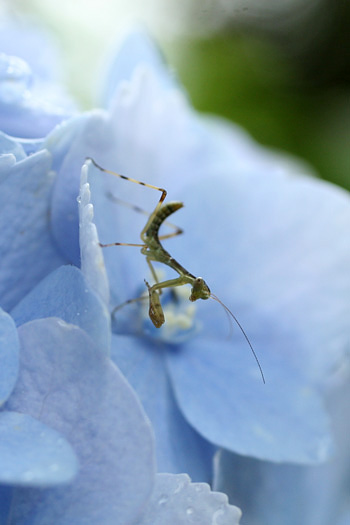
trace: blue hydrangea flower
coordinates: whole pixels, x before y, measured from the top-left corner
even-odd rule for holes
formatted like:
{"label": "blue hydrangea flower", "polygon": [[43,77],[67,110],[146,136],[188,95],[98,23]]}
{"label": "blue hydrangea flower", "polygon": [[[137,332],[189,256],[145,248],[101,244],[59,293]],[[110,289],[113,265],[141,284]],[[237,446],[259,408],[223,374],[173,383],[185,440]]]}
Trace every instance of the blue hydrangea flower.
{"label": "blue hydrangea flower", "polygon": [[[49,276],[17,305],[13,312],[18,329],[20,351],[13,351],[13,363],[17,357],[17,378],[15,367],[5,355],[1,367],[14,372],[6,376],[12,378],[4,409],[0,414],[3,440],[1,448],[2,514],[4,521],[7,511],[9,523],[52,523],[109,523],[118,516],[124,522],[138,515],[151,495],[154,477],[153,440],[151,428],[134,393],[108,357],[109,339],[105,334],[109,329],[109,315],[104,306],[89,288],[79,270],[73,267],[62,267]],[[18,339],[15,325],[8,314],[2,313],[6,324],[2,333],[2,339],[8,352]],[[13,333],[8,334],[9,325]],[[89,335],[83,330],[87,326]]]}
{"label": "blue hydrangea flower", "polygon": [[228,504],[227,497],[222,494],[210,492],[209,487],[190,483],[189,477],[166,474],[155,476],[152,429],[132,389],[109,358],[110,336],[110,318],[105,306],[90,288],[79,269],[69,266],[63,266],[51,274],[29,293],[13,310],[14,319],[19,327],[18,334],[14,322],[9,315],[3,312],[0,321],[1,346],[4,350],[1,355],[1,388],[5,405],[0,414],[1,439],[0,448],[1,473],[0,506],[1,522],[21,524],[44,524],[135,523],[140,524],[168,522],[183,524],[187,523],[189,514],[200,523],[210,523],[218,515],[224,524],[238,523],[240,511]]}
{"label": "blue hydrangea flower", "polygon": [[[1,408],[0,413],[1,436],[0,451],[1,474],[0,507],[1,522],[41,524],[133,523],[141,525],[169,522],[183,524],[194,521],[209,525],[214,519],[226,524],[239,523],[240,510],[229,505],[225,495],[211,492],[207,484],[192,484],[187,475],[155,474],[152,429],[133,391],[109,358],[111,337],[110,316],[105,304],[91,289],[80,271],[72,266],[60,266],[74,258],[67,248],[61,251],[55,240],[51,219],[53,186],[56,168],[60,167],[70,139],[77,136],[79,128],[89,119],[83,116],[63,125],[66,132],[63,139],[61,126],[47,139],[25,139],[1,133],[0,141],[2,254],[1,283],[1,303],[13,317],[1,310],[0,323],[1,360],[0,373]],[[10,121],[15,135],[21,135],[25,121],[33,118],[33,112],[21,113],[24,97],[3,99],[5,110],[0,114]],[[2,86],[8,95],[11,81],[15,92],[18,86],[8,75],[16,71],[12,66],[27,67],[22,60],[9,57]],[[54,156],[41,144],[46,140],[55,150]],[[36,130],[32,119],[33,136],[42,133],[39,120]]]}
{"label": "blue hydrangea flower", "polygon": [[[225,123],[200,117],[191,110],[183,93],[165,69],[149,42],[138,34],[128,38],[111,66],[106,93],[106,110],[99,110],[65,119],[42,139],[25,141],[2,134],[1,180],[3,184],[1,224],[5,233],[1,241],[3,267],[0,272],[0,304],[13,315],[18,325],[33,327],[34,340],[40,327],[53,321],[38,321],[54,315],[83,329],[83,340],[90,337],[101,353],[109,347],[109,311],[126,300],[140,296],[145,289],[144,278],[149,279],[144,259],[134,248],[100,248],[98,242],[136,242],[145,221],[141,214],[136,218],[131,208],[117,203],[122,199],[152,211],[159,195],[96,170],[88,162],[83,169],[80,196],[80,237],[77,199],[81,166],[88,155],[105,167],[167,189],[172,199],[185,200],[186,206],[178,217],[187,234],[168,241],[169,250],[190,272],[204,276],[212,290],[236,314],[257,351],[267,382],[263,386],[259,371],[241,332],[235,326],[232,339],[226,340],[226,314],[214,300],[191,306],[182,292],[162,296],[167,323],[158,331],[150,323],[143,300],[119,309],[113,320],[112,357],[135,389],[151,421],[155,432],[159,471],[189,472],[195,480],[210,479],[213,449],[216,445],[237,453],[267,460],[313,464],[328,457],[330,446],[327,416],[323,408],[321,390],[331,369],[343,361],[346,347],[349,306],[349,252],[345,239],[349,220],[349,198],[343,191],[309,177],[299,165],[263,150],[237,129]],[[76,307],[68,295],[74,281],[67,270],[49,274],[66,262],[79,266],[103,314],[97,317],[90,301],[85,308],[85,293],[82,285]],[[40,512],[57,512],[56,500],[62,492],[48,493]],[[4,109],[11,115],[23,107],[23,96]],[[21,136],[22,117],[13,119],[13,136]],[[14,395],[7,408],[13,411],[26,400]],[[105,513],[106,500],[98,493],[100,509]],[[30,112],[28,122],[33,128],[35,121]],[[44,277],[57,283],[48,287]],[[80,511],[84,500],[77,499]],[[29,504],[23,495],[23,508]]]}
{"label": "blue hydrangea flower", "polygon": [[[133,40],[135,70],[132,79],[123,81],[119,72],[117,92],[108,115],[96,115],[90,129],[98,130],[98,144],[91,145],[91,155],[103,166],[167,189],[172,198],[186,201],[180,225],[187,225],[186,235],[172,240],[174,256],[192,272],[204,276],[215,294],[223,300],[239,318],[258,352],[267,381],[265,386],[242,333],[236,329],[232,338],[226,341],[226,316],[214,301],[196,305],[198,313],[193,312],[181,294],[177,299],[178,308],[172,299],[164,298],[167,322],[159,331],[152,327],[141,301],[117,311],[111,354],[138,393],[155,428],[158,460],[162,468],[176,472],[186,468],[196,478],[209,476],[211,451],[206,441],[244,455],[276,461],[314,463],[327,458],[330,448],[327,420],[318,389],[331,369],[343,359],[347,341],[347,314],[349,310],[349,251],[344,242],[349,216],[349,200],[345,192],[302,174],[303,168],[294,163],[263,151],[248,139],[226,125],[205,120],[193,114],[181,92],[170,82],[164,83],[164,70],[158,75],[159,64],[139,64]],[[114,201],[120,199],[139,203],[141,187],[101,173],[88,164],[85,179],[89,182],[98,235],[101,242],[136,242],[145,218],[138,221]],[[149,279],[144,259],[131,248],[105,248],[103,255],[111,291],[110,308],[144,292],[143,278]],[[101,281],[101,255],[96,254],[95,272],[90,266],[86,274],[91,284]],[[73,148],[86,151],[86,137]],[[126,61],[117,56],[115,69]],[[62,231],[62,244],[68,233],[68,228]],[[82,266],[88,258],[82,252]]]}

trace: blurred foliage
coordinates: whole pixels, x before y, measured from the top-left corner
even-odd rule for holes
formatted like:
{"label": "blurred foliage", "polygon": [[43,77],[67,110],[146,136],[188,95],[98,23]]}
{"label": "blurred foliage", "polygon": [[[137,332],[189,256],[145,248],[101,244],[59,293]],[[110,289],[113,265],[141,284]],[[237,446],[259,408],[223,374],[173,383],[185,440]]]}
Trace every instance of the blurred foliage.
{"label": "blurred foliage", "polygon": [[[311,39],[300,46],[300,34],[296,32],[287,34],[237,26],[229,28],[209,38],[182,39],[166,49],[169,62],[174,64],[181,80],[189,92],[194,106],[202,111],[220,114],[243,126],[262,144],[283,150],[303,158],[313,166],[321,177],[344,187],[350,190],[350,1],[344,7],[343,17],[334,16],[321,38]],[[298,39],[299,46],[292,46]],[[305,27],[301,27],[299,31],[305,31]]]}

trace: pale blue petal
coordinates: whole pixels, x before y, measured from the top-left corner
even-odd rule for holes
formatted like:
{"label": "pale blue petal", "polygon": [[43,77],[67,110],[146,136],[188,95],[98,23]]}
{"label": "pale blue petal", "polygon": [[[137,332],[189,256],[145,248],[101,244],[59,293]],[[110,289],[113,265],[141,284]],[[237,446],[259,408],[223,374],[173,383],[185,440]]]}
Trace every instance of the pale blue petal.
{"label": "pale blue petal", "polygon": [[6,109],[13,110],[15,114],[17,108],[17,103],[21,104],[25,96],[28,95],[28,91],[32,78],[32,73],[28,64],[20,58],[16,56],[11,56],[1,53],[0,56],[0,106],[3,113]]}
{"label": "pale blue petal", "polygon": [[19,362],[19,343],[16,326],[12,318],[2,310],[0,308],[0,406],[3,404],[11,393],[17,379]]}
{"label": "pale blue petal", "polygon": [[81,169],[87,156],[95,157],[97,152],[103,153],[106,149],[114,147],[108,126],[106,126],[106,115],[101,111],[94,111],[71,119],[55,129],[47,138],[43,146],[51,152],[53,159],[53,167],[57,173],[52,199],[52,228],[55,239],[62,252],[68,257],[70,262],[78,266],[80,265],[79,236],[79,218],[77,201],[80,185]]}
{"label": "pale blue petal", "polygon": [[350,468],[349,432],[350,426],[349,418],[344,416],[350,412],[350,392],[349,371],[342,370],[337,379],[333,376],[332,386],[328,392],[327,402],[332,418],[332,425],[335,435],[336,448],[334,456],[322,465],[306,467],[285,464],[278,465],[236,455],[223,450],[215,457],[214,484],[215,489],[227,493],[231,502],[241,507],[247,523],[254,525],[295,525],[327,525],[340,522],[349,505],[349,485],[348,480]]}
{"label": "pale blue petal", "polygon": [[2,132],[0,132],[0,155],[9,154],[13,154],[17,162],[24,159],[26,156],[25,152],[23,148],[16,140]]}
{"label": "pale blue petal", "polygon": [[[75,190],[79,189],[79,181],[81,165],[72,180],[72,173],[65,174],[65,163],[69,164],[70,157],[74,157],[74,149],[84,135],[85,128],[88,127],[90,133],[90,140],[94,142],[95,138],[91,136],[91,128],[89,128],[89,121],[95,113],[99,114],[101,112],[97,112],[84,113],[77,115],[63,122],[49,133],[44,139],[42,148],[48,150],[52,156],[52,164],[54,171],[61,172],[55,185],[55,190],[58,183],[64,181],[69,191],[69,198],[67,202],[72,201],[71,189],[71,185],[75,185]],[[79,158],[85,159],[80,150]],[[75,191],[75,197],[78,195]]]}
{"label": "pale blue petal", "polygon": [[293,465],[277,465],[231,454],[226,451],[221,451],[217,459],[217,471],[214,483],[215,490],[224,491],[229,497],[231,503],[239,506],[242,510],[247,524],[252,525],[294,525],[326,525],[337,523],[349,500],[348,485],[346,480],[348,473],[348,468],[340,484],[333,485],[334,480],[333,476],[328,477],[331,472],[328,465],[317,467],[304,467]]}
{"label": "pale blue petal", "polygon": [[74,478],[78,470],[78,463],[77,458],[71,446],[61,434],[37,420],[27,414],[12,412],[0,412],[0,462],[1,466],[0,475],[0,483],[33,487],[48,487],[69,482]]}
{"label": "pale blue petal", "polygon": [[51,162],[51,155],[46,151],[42,151],[16,163],[5,166],[0,171],[0,207],[1,211],[0,222],[1,237],[0,246],[1,265],[0,284],[0,302],[3,308],[10,309],[48,273],[64,262],[57,250],[51,237],[49,217],[50,205],[49,199],[53,181],[53,174],[50,170]]}
{"label": "pale blue petal", "polygon": [[82,167],[80,195],[78,199],[79,205],[79,232],[81,259],[81,269],[86,279],[91,286],[106,304],[109,304],[109,284],[102,254],[102,250],[99,244],[96,227],[93,221],[93,206],[90,201],[90,188],[87,179],[87,174],[88,170],[91,165],[90,161]]}
{"label": "pale blue petal", "polygon": [[[2,52],[0,55],[0,126],[1,130],[10,135],[28,138],[37,138],[45,136],[48,133],[58,124],[69,117],[72,112],[72,107],[68,110],[52,103],[48,100],[43,100],[42,93],[38,93],[38,99],[30,93],[30,87],[32,76],[31,70],[27,63],[18,57],[6,55]],[[46,89],[49,93],[51,86],[47,84]],[[50,99],[46,95],[45,99]]]}
{"label": "pale blue petal", "polygon": [[138,338],[113,335],[112,340],[112,358],[135,389],[153,425],[156,439],[156,449],[158,470],[179,473],[185,470],[191,474],[193,480],[212,480],[212,465],[213,448],[196,432],[187,423],[179,411],[174,400],[165,368],[165,354],[167,347],[160,345],[154,345]]}
{"label": "pale blue petal", "polygon": [[[259,370],[244,340],[240,341],[238,336],[232,341],[217,341],[208,337],[198,338],[177,351],[167,353],[168,367],[177,400],[184,415],[197,431],[207,438],[210,442],[241,454],[276,461],[291,461],[299,463],[313,463],[325,460],[330,452],[331,442],[329,434],[328,419],[321,403],[319,395],[290,367],[276,355],[274,360],[268,341],[271,331],[259,349],[264,359],[262,364],[267,384],[263,384]],[[279,339],[282,349],[289,346],[288,332],[284,337],[280,332]]]}
{"label": "pale blue petal", "polygon": [[[228,496],[231,503],[240,506],[243,512],[244,520],[251,525],[295,525],[316,525],[313,521],[309,521],[307,517],[309,506],[308,500],[310,496],[306,491],[300,491],[300,485],[298,480],[306,469],[305,467],[290,465],[278,465],[242,456],[238,456],[223,450],[218,455],[215,462],[216,466],[214,485],[215,490],[224,491]],[[322,520],[317,525],[323,525]]]}
{"label": "pale blue petal", "polygon": [[69,262],[78,266],[80,265],[79,240],[79,224],[77,198],[79,194],[79,184],[80,172],[84,159],[80,153],[75,160],[71,161],[74,156],[75,144],[81,135],[87,119],[87,115],[80,115],[81,116],[69,120],[54,129],[47,137],[43,146],[49,150],[52,156],[53,162],[53,168],[57,173],[51,201],[51,223],[53,236],[58,246]]}
{"label": "pale blue petal", "polygon": [[115,366],[107,358],[104,351],[93,345],[91,339],[77,327],[55,319],[31,321],[19,328],[19,332],[22,345],[20,376],[7,408],[13,410],[20,410],[29,414],[63,434],[73,447],[78,457],[80,465],[79,474],[67,488],[58,488],[38,491],[34,489],[19,489],[16,493],[16,505],[13,519],[16,524],[46,525],[51,522],[57,525],[74,525],[122,523],[133,522],[148,499],[153,485],[154,467],[152,431],[135,395]]}
{"label": "pale blue petal", "polygon": [[141,28],[136,28],[128,31],[117,45],[117,48],[112,50],[109,62],[102,87],[102,98],[105,106],[109,107],[112,103],[117,90],[122,88],[123,82],[130,81],[137,67],[146,65],[152,69],[156,74],[165,87],[174,87],[174,80],[170,72],[165,65],[160,49],[157,48],[153,40]]}
{"label": "pale blue petal", "polygon": [[345,509],[344,513],[340,519],[334,524],[336,525],[350,525],[350,509]]}
{"label": "pale blue petal", "polygon": [[64,120],[70,117],[70,113],[65,112],[56,108],[41,106],[33,101],[32,105],[16,105],[0,104],[0,125],[2,130],[6,133],[13,136],[30,139],[40,139],[52,130]]}
{"label": "pale blue petal", "polygon": [[202,525],[238,525],[241,515],[240,509],[229,504],[226,495],[218,492],[212,492],[206,483],[192,483],[187,474],[158,474],[152,496],[143,516],[137,523],[137,525],[162,525],[166,524],[177,525],[187,525],[191,524]]}
{"label": "pale blue petal", "polygon": [[[270,177],[292,175],[292,176],[310,174],[312,168],[300,159],[289,156],[284,152],[270,149],[257,143],[245,129],[234,123],[221,117],[213,115],[198,115],[197,113],[196,118],[200,121],[202,126],[206,128],[208,136],[208,144],[213,154],[212,161],[212,165],[209,166],[209,170],[205,170],[205,174],[210,174],[210,170],[214,167],[217,172],[221,176],[229,172],[240,178],[253,175],[268,179]],[[202,160],[198,158],[198,162],[203,164]],[[213,158],[216,151],[216,159]]]}
{"label": "pale blue petal", "polygon": [[0,158],[2,161],[3,155],[11,154],[15,157],[16,161],[21,161],[27,156],[37,152],[40,149],[42,149],[44,139],[30,139],[13,137],[2,132],[0,132]]}
{"label": "pale blue petal", "polygon": [[[6,92],[18,93],[17,106],[4,107],[4,111],[11,120],[12,134],[19,136],[44,136],[50,128],[68,115],[75,109],[75,105],[65,91],[61,83],[63,69],[60,62],[58,48],[51,34],[43,28],[25,19],[2,16],[0,22],[0,50],[10,56],[19,66],[10,69],[7,73],[8,81],[3,83],[3,87],[11,88]],[[51,118],[51,126],[40,129],[45,120],[48,124]],[[26,120],[34,117],[31,127]],[[18,61],[22,63],[21,67]]]}
{"label": "pale blue petal", "polygon": [[108,354],[110,347],[110,315],[105,306],[88,284],[80,270],[72,266],[62,266],[49,275],[34,288],[25,298],[21,300],[10,313],[18,326],[32,320],[47,317],[58,317],[69,323],[79,326],[94,340],[96,344]]}
{"label": "pale blue petal", "polygon": [[[341,360],[349,344],[350,292],[350,245],[347,241],[350,224],[350,198],[346,192],[329,184],[309,177],[293,176],[282,173],[254,173],[243,176],[233,173],[228,168],[225,176],[201,179],[201,185],[189,184],[186,190],[186,205],[182,213],[184,225],[191,225],[175,248],[179,260],[186,260],[191,253],[194,258],[190,271],[199,273],[204,277],[212,291],[241,319],[241,309],[264,312],[271,318],[293,329],[303,344],[302,355],[300,347],[294,349],[294,363],[312,379],[318,381]],[[276,339],[270,342],[280,354],[280,342]]]}
{"label": "pale blue petal", "polygon": [[10,18],[2,14],[0,25],[0,47],[1,51],[9,55],[13,55],[21,58],[29,64],[35,76],[47,81],[56,81],[61,77],[62,71],[58,51],[52,34],[47,31],[42,27],[29,22],[27,18],[16,17]]}
{"label": "pale blue petal", "polygon": [[[167,189],[171,200],[176,196],[175,192],[190,180],[197,180],[198,175],[212,172],[211,162],[207,165],[212,152],[211,142],[212,136],[191,108],[184,92],[177,88],[168,89],[164,87],[160,78],[150,67],[145,66],[137,68],[131,79],[116,93],[111,110],[111,125],[116,138],[114,156],[114,169],[126,175]],[[129,194],[138,194],[137,187],[132,188],[129,183]],[[157,195],[153,190],[153,202],[157,199]]]}

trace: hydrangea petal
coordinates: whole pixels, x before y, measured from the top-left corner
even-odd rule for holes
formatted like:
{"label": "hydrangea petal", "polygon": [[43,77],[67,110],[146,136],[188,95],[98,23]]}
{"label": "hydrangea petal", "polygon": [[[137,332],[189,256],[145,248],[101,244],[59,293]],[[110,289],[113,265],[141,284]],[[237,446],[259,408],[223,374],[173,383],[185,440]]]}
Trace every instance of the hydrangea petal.
{"label": "hydrangea petal", "polygon": [[[200,265],[200,271],[214,293],[218,296],[240,317],[240,309],[242,305],[267,313],[302,336],[304,352],[301,360],[299,351],[294,350],[295,359],[312,380],[318,380],[342,359],[348,343],[348,321],[350,314],[350,248],[346,240],[350,222],[350,201],[347,193],[329,184],[307,177],[291,176],[284,173],[253,173],[242,176],[227,172],[227,176],[204,178],[199,186],[190,183],[186,190],[186,208],[182,211],[184,224],[200,224],[200,231],[211,232],[211,253],[217,254],[226,249],[226,257],[208,257],[208,245],[203,240],[197,227],[187,232],[176,248],[180,260],[186,257],[188,253],[195,253]],[[220,214],[203,213],[202,204],[207,195],[211,196],[210,207],[215,210],[220,209]],[[227,296],[227,290],[232,290],[231,297]]]}
{"label": "hydrangea petal", "polygon": [[0,462],[1,466],[0,477],[1,483],[28,486],[48,487],[59,484],[66,483],[72,480],[78,471],[78,463],[77,458],[71,446],[61,434],[37,420],[26,414],[14,412],[0,412]]}
{"label": "hydrangea petal", "polygon": [[339,520],[339,521],[336,522],[335,525],[349,525],[350,521],[350,509],[346,509],[344,513]]}
{"label": "hydrangea petal", "polygon": [[332,383],[329,387],[327,398],[327,406],[330,412],[335,436],[336,452],[330,460],[321,465],[313,466],[304,466],[285,464],[274,464],[236,455],[224,450],[220,451],[215,458],[214,483],[215,490],[224,491],[229,497],[231,502],[241,507],[247,523],[263,525],[295,525],[327,525],[339,522],[349,505],[349,494],[347,481],[350,463],[349,434],[350,421],[344,414],[349,414],[350,404],[350,393],[349,370],[345,368],[337,372],[332,378]]}
{"label": "hydrangea petal", "polygon": [[179,411],[173,398],[165,368],[162,352],[167,350],[159,346],[155,347],[139,339],[130,337],[112,335],[112,357],[130,383],[135,389],[154,428],[157,446],[156,448],[158,471],[182,472],[186,469],[194,480],[211,480],[212,474],[212,464],[213,448],[207,443],[187,423]]}
{"label": "hydrangea petal", "polygon": [[127,32],[117,45],[117,49],[112,51],[112,59],[107,67],[107,74],[103,76],[104,80],[102,98],[106,107],[110,106],[115,96],[117,89],[122,89],[122,85],[123,81],[130,81],[136,68],[141,65],[146,65],[155,71],[160,81],[167,87],[174,87],[174,80],[165,66],[161,52],[145,32],[140,29],[136,28]]}
{"label": "hydrangea petal", "polygon": [[19,332],[22,345],[21,360],[21,373],[15,390],[9,401],[8,409],[20,410],[39,417],[41,421],[62,433],[71,444],[78,455],[80,466],[79,474],[69,486],[38,491],[34,489],[19,489],[16,493],[16,506],[13,519],[18,524],[26,523],[30,514],[34,525],[53,523],[60,525],[86,523],[84,516],[88,516],[88,523],[110,524],[115,522],[128,523],[134,520],[148,499],[153,485],[154,468],[152,431],[135,395],[123,377],[105,355],[104,351],[95,346],[87,335],[77,327],[53,318],[33,321],[20,327]]}
{"label": "hydrangea petal", "polygon": [[55,82],[59,81],[62,71],[59,54],[52,35],[41,26],[34,24],[29,24],[27,19],[18,17],[12,18],[2,15],[0,23],[0,47],[2,51],[9,55],[20,57],[29,64],[35,76],[42,80]]}
{"label": "hydrangea petal", "polygon": [[88,164],[85,164],[82,169],[81,184],[79,199],[79,210],[80,224],[79,231],[81,258],[81,269],[87,280],[96,292],[106,304],[109,304],[109,285],[101,249],[98,244],[98,237],[96,227],[93,221],[93,207],[90,201],[90,188],[87,179]]}
{"label": "hydrangea petal", "polygon": [[[245,457],[240,457],[225,451],[221,451],[216,459],[217,469],[214,485],[215,489],[225,492],[233,504],[241,506],[247,523],[257,525],[295,525],[325,525],[336,523],[343,513],[348,501],[348,493],[343,489],[348,469],[344,469],[346,476],[339,480],[335,480],[333,476],[328,477],[332,472],[327,464],[320,467],[305,467],[287,464],[281,465],[264,462]],[[340,484],[333,485],[334,481],[341,481]]]}
{"label": "hydrangea petal", "polygon": [[0,308],[0,406],[3,404],[11,393],[17,379],[19,362],[19,342],[16,327],[12,318],[2,310]]}
{"label": "hydrangea petal", "polygon": [[[130,82],[126,83],[123,88],[117,92],[112,106],[110,119],[116,139],[115,159],[117,159],[120,172],[132,177],[162,187],[166,184],[166,189],[173,195],[186,181],[190,177],[192,181],[205,164],[206,157],[206,148],[209,142],[202,142],[207,136],[207,128],[200,125],[200,121],[191,110],[184,92],[179,89],[165,89],[160,79],[150,67],[145,66],[137,68]],[[130,192],[136,193],[136,188],[130,188]],[[136,149],[139,155],[133,154]],[[201,159],[202,154],[205,159]]]}
{"label": "hydrangea petal", "polygon": [[155,485],[150,502],[141,520],[137,522],[137,525],[163,525],[168,522],[174,525],[185,525],[189,524],[206,525],[238,525],[241,515],[240,509],[229,504],[226,495],[218,492],[211,492],[209,485],[205,483],[192,483],[187,474],[157,474]]}
{"label": "hydrangea petal", "polygon": [[[15,161],[19,162],[24,159],[28,156],[33,154],[42,149],[44,139],[30,139],[13,137],[4,133],[0,132],[0,163],[2,163],[4,156],[11,154],[15,157]],[[0,164],[1,168],[0,169],[3,169],[2,164]]]}
{"label": "hydrangea petal", "polygon": [[6,55],[5,53],[0,53],[0,102],[2,109],[6,109],[7,105],[11,106],[21,100],[27,92],[31,79],[31,71],[29,65],[19,57]]}
{"label": "hydrangea petal", "polygon": [[47,317],[58,317],[69,323],[79,326],[91,337],[100,348],[104,348],[107,355],[110,348],[110,315],[104,304],[89,286],[80,270],[72,266],[63,266],[54,271],[42,281],[26,296],[16,306],[10,313],[18,326],[32,320]]}
{"label": "hydrangea petal", "polygon": [[[177,400],[186,419],[204,436],[213,443],[241,454],[276,461],[290,461],[302,463],[313,463],[325,460],[330,452],[331,446],[328,419],[320,401],[320,396],[292,369],[276,357],[275,362],[271,359],[264,363],[264,369],[266,384],[262,382],[258,367],[242,342],[223,341],[214,346],[210,338],[201,337],[184,346],[180,351],[167,353],[168,368]],[[268,340],[260,349],[261,355],[269,355]],[[290,341],[279,338],[282,347]]]}
{"label": "hydrangea petal", "polygon": [[10,309],[50,271],[64,263],[53,242],[50,232],[49,214],[50,206],[49,199],[52,188],[53,174],[50,170],[51,162],[51,155],[46,151],[42,151],[0,170],[0,206],[1,210],[0,223],[1,236],[0,245],[1,264],[0,285],[0,303],[3,308]]}
{"label": "hydrangea petal", "polygon": [[106,114],[102,111],[95,111],[80,115],[65,122],[54,130],[47,138],[43,146],[51,152],[53,159],[53,167],[57,172],[52,199],[52,230],[56,241],[61,250],[72,263],[79,267],[80,262],[79,241],[79,219],[78,208],[76,200],[79,194],[81,169],[86,157],[91,156],[95,158],[98,153],[102,154],[105,150],[114,146],[109,127],[106,123]]}
{"label": "hydrangea petal", "polygon": [[31,70],[27,63],[19,58],[7,55],[1,52],[0,59],[0,126],[3,131],[10,135],[28,138],[39,138],[44,136],[63,120],[68,118],[72,112],[61,107],[44,100],[40,97],[36,98],[30,93]]}
{"label": "hydrangea petal", "polygon": [[[60,82],[62,78],[62,68],[60,63],[58,50],[52,37],[44,28],[34,23],[28,24],[28,20],[23,20],[2,16],[0,22],[0,50],[10,57],[14,66],[3,75],[4,86],[13,99],[13,95],[17,95],[17,104],[4,105],[1,117],[7,116],[8,132],[18,137],[31,136],[44,136],[53,126],[72,113],[75,109],[75,105]],[[30,122],[26,122],[28,118]]]}
{"label": "hydrangea petal", "polygon": [[0,131],[0,155],[9,154],[14,155],[17,162],[24,159],[26,156],[22,146],[15,140],[11,137]]}

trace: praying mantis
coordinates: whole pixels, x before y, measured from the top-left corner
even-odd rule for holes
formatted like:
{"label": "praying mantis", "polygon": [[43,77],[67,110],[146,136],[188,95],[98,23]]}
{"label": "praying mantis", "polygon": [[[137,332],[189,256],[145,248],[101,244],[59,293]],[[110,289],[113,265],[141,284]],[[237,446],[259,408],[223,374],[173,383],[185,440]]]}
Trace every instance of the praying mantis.
{"label": "praying mantis", "polygon": [[[235,322],[244,336],[251,350],[259,368],[263,383],[265,383],[265,378],[258,358],[242,326],[231,311],[217,296],[212,293],[203,278],[194,276],[167,252],[162,245],[161,241],[183,233],[182,229],[176,227],[174,232],[159,236],[159,229],[169,216],[184,206],[182,202],[176,201],[165,203],[167,193],[165,189],[140,181],[101,167],[93,158],[87,156],[86,160],[91,162],[100,171],[120,178],[161,192],[161,196],[154,209],[150,214],[146,223],[140,234],[142,243],[124,243],[116,242],[105,244],[99,243],[101,248],[116,246],[133,246],[141,248],[141,252],[145,257],[154,281],[152,286],[145,280],[148,291],[149,303],[149,317],[155,327],[159,328],[166,322],[160,298],[163,289],[171,288],[189,284],[191,288],[189,299],[192,303],[200,299],[206,300],[211,298],[220,303],[227,313]],[[178,273],[178,277],[160,282],[151,262],[158,262],[167,265]],[[139,298],[126,301],[123,305],[139,300]]]}

